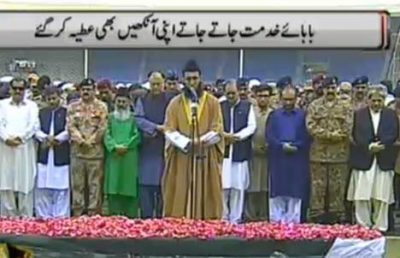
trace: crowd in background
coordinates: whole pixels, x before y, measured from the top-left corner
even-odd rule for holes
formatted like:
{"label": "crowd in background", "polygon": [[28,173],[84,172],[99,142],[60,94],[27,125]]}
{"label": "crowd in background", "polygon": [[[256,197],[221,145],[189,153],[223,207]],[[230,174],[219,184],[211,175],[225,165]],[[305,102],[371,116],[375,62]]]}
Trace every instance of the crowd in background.
{"label": "crowd in background", "polygon": [[[387,80],[371,86],[367,76],[358,77],[352,82],[340,82],[335,76],[319,75],[301,85],[295,85],[290,77],[284,77],[274,82],[253,78],[219,79],[212,83],[202,82],[200,69],[194,61],[188,61],[181,74],[171,71],[150,71],[147,83],[120,84],[104,79],[97,81],[87,78],[78,83],[53,81],[47,76],[31,72],[26,78],[6,76],[0,79],[0,216],[32,216],[46,218],[101,214],[148,218],[165,216],[222,219],[235,223],[262,220],[291,223],[315,222],[320,223],[358,223],[384,232],[393,228],[393,211],[398,183],[396,173],[400,173],[399,143],[400,85],[393,87]],[[200,129],[199,142],[190,136],[192,123]],[[196,155],[195,165],[186,162],[191,154]],[[197,122],[191,119],[194,111],[199,118]],[[199,171],[195,177],[186,177],[195,170]],[[195,103],[195,112],[188,103]]]}

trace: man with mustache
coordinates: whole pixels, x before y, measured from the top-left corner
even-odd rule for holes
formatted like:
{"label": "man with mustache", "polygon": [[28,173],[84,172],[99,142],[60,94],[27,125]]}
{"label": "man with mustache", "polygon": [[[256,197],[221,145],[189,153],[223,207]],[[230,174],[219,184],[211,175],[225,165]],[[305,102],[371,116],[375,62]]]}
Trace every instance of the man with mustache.
{"label": "man with mustache", "polygon": [[70,150],[69,137],[66,126],[66,121],[67,109],[61,105],[61,90],[53,86],[46,88],[43,95],[47,102],[47,106],[43,108],[39,111],[40,127],[36,134],[36,138],[39,142],[38,151],[38,170],[35,201],[35,206],[36,216],[40,218],[46,218],[69,217],[70,215],[70,157]]}
{"label": "man with mustache", "polygon": [[106,104],[109,112],[112,112],[114,109],[114,105],[112,93],[112,85],[111,81],[107,79],[102,79],[104,80],[100,80],[97,84],[98,98]]}
{"label": "man with mustache", "polygon": [[106,194],[108,203],[108,210],[110,215],[122,215],[131,218],[137,217],[138,209],[138,157],[139,153],[138,146],[140,142],[140,136],[133,113],[130,109],[129,93],[127,88],[119,88],[116,95],[115,102],[115,110],[110,113],[107,129],[105,134],[104,141],[106,153],[104,192]]}
{"label": "man with mustache", "polygon": [[39,117],[37,104],[25,98],[24,94],[27,86],[27,82],[21,78],[15,78],[10,82],[11,90],[11,98],[4,99],[0,103],[0,169],[0,208],[0,216],[24,216],[31,217],[33,213],[33,192],[37,170],[36,157],[36,152],[34,136],[40,126]]}
{"label": "man with mustache", "polygon": [[33,73],[28,76],[30,92],[29,99],[35,102],[38,106],[39,110],[47,105],[47,104],[42,94],[43,90],[50,85],[51,81],[49,77],[45,75],[38,77],[38,75]]}
{"label": "man with mustache", "polygon": [[352,105],[354,110],[356,110],[367,107],[368,106],[367,99],[367,95],[369,80],[367,76],[362,76],[355,79],[352,84],[353,90]]}
{"label": "man with mustache", "polygon": [[71,164],[72,186],[72,210],[74,216],[81,216],[86,210],[88,215],[93,215],[98,214],[101,210],[102,195],[103,163],[104,154],[103,137],[107,124],[107,116],[108,112],[107,107],[104,103],[96,98],[95,93],[95,89],[96,85],[94,79],[88,78],[82,81],[79,86],[80,94],[80,99],[72,104],[68,107],[67,122],[68,129],[71,139]]}
{"label": "man with mustache", "polygon": [[185,84],[183,92],[172,100],[167,107],[164,132],[167,140],[165,152],[165,168],[162,185],[162,191],[164,203],[164,215],[168,217],[183,217],[195,219],[222,219],[222,196],[221,169],[224,151],[222,116],[220,105],[217,99],[203,89],[201,78],[201,70],[193,59],[186,63],[182,72]]}
{"label": "man with mustache", "polygon": [[352,91],[352,87],[351,83],[347,82],[342,82],[340,85],[339,91],[339,95],[341,99],[351,101],[352,97],[351,96]]}
{"label": "man with mustache", "polygon": [[355,113],[353,131],[354,147],[352,148],[350,162],[353,169],[348,192],[348,200],[354,201],[355,207],[355,216],[358,224],[367,227],[372,227],[383,232],[388,230],[388,226],[389,205],[394,203],[393,183],[395,166],[398,150],[395,144],[399,134],[399,121],[395,111],[384,106],[384,101],[387,94],[377,87],[371,89],[368,93],[368,107],[360,109]]}
{"label": "man with mustache", "polygon": [[320,74],[316,76],[312,79],[312,86],[314,89],[315,96],[314,94],[315,99],[322,97],[324,95],[323,90],[322,84],[324,79],[326,78],[326,75],[324,74]]}
{"label": "man with mustache", "polygon": [[310,153],[311,189],[311,199],[309,216],[312,221],[320,223],[341,222],[345,219],[345,208],[344,210],[346,184],[348,177],[348,172],[349,140],[351,132],[353,120],[353,111],[349,102],[341,99],[337,96],[337,91],[338,83],[336,77],[326,77],[322,84],[324,95],[320,98],[313,101],[308,107],[306,122],[309,133],[312,137],[312,141]]}
{"label": "man with mustache", "polygon": [[299,105],[303,110],[307,110],[308,107],[311,102],[316,98],[315,95],[314,89],[311,84],[306,84],[303,88],[303,93],[300,100]]}
{"label": "man with mustache", "polygon": [[[239,96],[241,100],[249,101],[253,106],[257,105],[256,101],[253,97],[252,99],[251,92],[252,94],[250,87],[250,81],[248,78],[240,77],[242,78],[238,78],[237,81],[239,92]],[[253,82],[254,84],[254,81]]]}

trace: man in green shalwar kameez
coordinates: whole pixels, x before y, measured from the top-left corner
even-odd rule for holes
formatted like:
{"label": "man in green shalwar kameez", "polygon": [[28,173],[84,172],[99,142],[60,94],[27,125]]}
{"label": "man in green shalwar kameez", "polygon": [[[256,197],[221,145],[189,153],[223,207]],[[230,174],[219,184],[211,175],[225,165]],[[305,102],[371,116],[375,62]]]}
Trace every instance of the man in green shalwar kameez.
{"label": "man in green shalwar kameez", "polygon": [[140,142],[140,137],[133,114],[130,110],[129,91],[125,88],[120,88],[117,93],[115,100],[115,110],[109,114],[108,125],[104,140],[106,151],[105,180],[104,183],[104,193],[107,197],[108,201],[108,209],[110,215],[122,215],[132,218],[137,217],[138,209],[138,192],[137,188],[138,172],[138,146]]}

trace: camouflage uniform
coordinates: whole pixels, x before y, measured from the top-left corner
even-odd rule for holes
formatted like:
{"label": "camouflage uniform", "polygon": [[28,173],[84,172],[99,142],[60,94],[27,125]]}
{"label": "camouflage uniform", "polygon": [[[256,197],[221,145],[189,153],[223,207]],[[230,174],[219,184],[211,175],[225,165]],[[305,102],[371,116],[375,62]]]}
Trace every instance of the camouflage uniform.
{"label": "camouflage uniform", "polygon": [[310,152],[311,167],[310,165],[312,187],[311,192],[310,219],[316,222],[336,221],[340,221],[344,219],[345,211],[344,206],[346,186],[348,175],[349,140],[351,132],[353,120],[353,113],[350,102],[342,100],[338,98],[332,102],[333,105],[329,105],[324,97],[313,101],[309,106],[307,117],[307,127],[313,140]]}
{"label": "camouflage uniform", "polygon": [[[103,137],[107,123],[107,117],[108,111],[106,105],[95,98],[91,103],[85,103],[80,100],[71,104],[68,109],[67,123],[71,139],[71,163],[72,185],[72,210],[74,216],[81,216],[86,209],[90,216],[101,212],[102,197],[103,161],[104,156]],[[90,147],[80,144],[85,140],[93,143]]]}

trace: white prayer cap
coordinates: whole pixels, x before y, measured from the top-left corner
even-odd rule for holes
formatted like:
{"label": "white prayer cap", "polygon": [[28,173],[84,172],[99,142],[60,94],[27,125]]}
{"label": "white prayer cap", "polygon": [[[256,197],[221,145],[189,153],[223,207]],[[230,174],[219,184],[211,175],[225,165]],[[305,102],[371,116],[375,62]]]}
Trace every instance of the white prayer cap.
{"label": "white prayer cap", "polygon": [[64,82],[60,80],[57,80],[53,82],[53,84],[56,88],[57,87]]}
{"label": "white prayer cap", "polygon": [[127,87],[126,86],[125,84],[121,83],[117,83],[115,86],[116,89],[123,88]]}
{"label": "white prayer cap", "polygon": [[271,87],[274,88],[276,88],[276,84],[277,86],[276,82],[267,82],[266,84]]}
{"label": "white prayer cap", "polygon": [[5,76],[0,78],[0,82],[4,83],[8,83],[12,81],[11,80],[14,78],[11,76]]}
{"label": "white prayer cap", "polygon": [[127,83],[126,86],[128,88],[129,88],[134,84],[132,83]]}
{"label": "white prayer cap", "polygon": [[63,91],[70,90],[74,89],[74,84],[72,83],[64,83],[66,84],[62,85],[62,87],[61,87]]}
{"label": "white prayer cap", "polygon": [[258,86],[262,83],[257,79],[251,79],[248,84],[250,91],[254,86]]}
{"label": "white prayer cap", "polygon": [[352,89],[352,84],[350,82],[344,81],[345,82],[341,82],[339,88],[339,89],[344,90],[351,91]]}
{"label": "white prayer cap", "polygon": [[146,83],[142,84],[142,87],[148,90],[150,90],[150,82],[144,82]]}
{"label": "white prayer cap", "polygon": [[347,81],[344,81],[340,83],[341,88],[342,86],[347,87],[348,86],[352,87],[352,84],[351,83]]}
{"label": "white prayer cap", "polygon": [[386,106],[390,104],[391,102],[395,100],[395,98],[392,94],[388,94],[385,99],[385,104]]}

